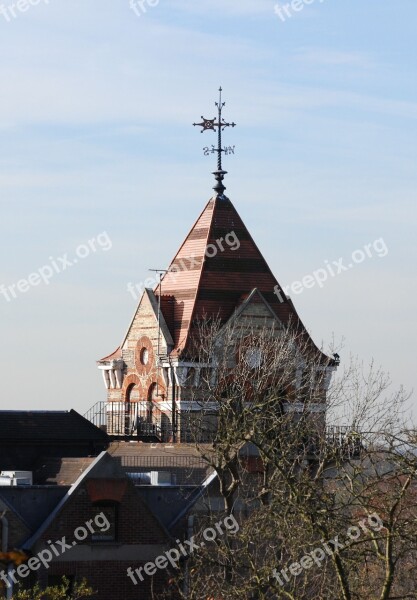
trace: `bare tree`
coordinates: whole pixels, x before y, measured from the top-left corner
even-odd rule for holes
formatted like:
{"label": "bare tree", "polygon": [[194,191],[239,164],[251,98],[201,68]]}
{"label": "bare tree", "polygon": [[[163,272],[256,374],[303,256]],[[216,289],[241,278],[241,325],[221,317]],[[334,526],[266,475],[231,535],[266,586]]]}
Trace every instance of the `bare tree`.
{"label": "bare tree", "polygon": [[[367,370],[354,361],[330,382],[335,362],[316,349],[304,331],[294,326],[285,328],[272,318],[259,320],[240,318],[223,327],[215,320],[200,322],[190,358],[200,367],[199,383],[192,393],[201,410],[188,423],[200,454],[216,473],[224,509],[199,520],[200,534],[211,521],[225,515],[235,515],[240,525],[239,532],[222,537],[198,550],[189,560],[189,577],[185,595],[190,598],[236,599],[345,600],[389,600],[417,597],[412,575],[415,571],[417,544],[416,478],[417,460],[412,450],[414,430],[406,429],[403,420],[407,397],[403,389],[390,394],[388,377],[372,365]],[[258,462],[258,469],[249,468],[248,448]],[[205,443],[208,433],[214,440],[212,444]],[[337,426],[329,430],[329,418]]]}

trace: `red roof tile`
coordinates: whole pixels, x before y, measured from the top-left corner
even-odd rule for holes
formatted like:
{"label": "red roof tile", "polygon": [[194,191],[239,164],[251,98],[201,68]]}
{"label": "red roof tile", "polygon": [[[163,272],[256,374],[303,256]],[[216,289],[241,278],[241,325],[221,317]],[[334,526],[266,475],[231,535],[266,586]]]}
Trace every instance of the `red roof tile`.
{"label": "red roof tile", "polygon": [[122,352],[121,347],[118,347],[113,353],[107,356],[102,358],[98,361],[96,362],[101,362],[114,360],[118,359],[122,357]]}
{"label": "red roof tile", "polygon": [[[224,323],[232,316],[235,310],[254,288],[258,289],[284,325],[290,322],[298,328],[306,332],[292,303],[286,299],[284,292],[281,293],[282,303],[273,290],[277,285],[281,288],[232,203],[229,199],[216,197],[208,202],[172,261],[168,272],[162,279],[162,297],[170,296],[174,303],[173,312],[168,319],[175,345],[174,354],[185,350],[194,323],[205,316],[219,316]],[[156,296],[160,293],[159,285],[155,289]],[[163,313],[166,308],[162,302]]]}

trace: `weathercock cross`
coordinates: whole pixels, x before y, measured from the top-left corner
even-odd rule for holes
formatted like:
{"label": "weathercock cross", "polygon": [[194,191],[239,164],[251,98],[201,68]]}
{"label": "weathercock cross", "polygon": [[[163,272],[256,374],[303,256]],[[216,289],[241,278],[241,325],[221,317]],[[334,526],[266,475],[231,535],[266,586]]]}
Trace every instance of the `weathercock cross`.
{"label": "weathercock cross", "polygon": [[222,132],[228,127],[233,127],[237,126],[234,122],[230,123],[225,121],[222,117],[222,110],[226,103],[222,101],[222,89],[220,86],[219,91],[219,102],[214,103],[218,109],[218,120],[214,119],[207,119],[202,116],[202,123],[195,123],[192,125],[202,127],[201,133],[207,130],[218,131],[218,140],[217,149],[213,144],[211,149],[207,147],[203,149],[205,154],[214,153],[218,153],[217,166],[217,170],[213,173],[217,182],[213,189],[215,190],[218,196],[223,196],[226,187],[223,184],[224,175],[228,173],[222,169],[222,153],[229,154],[234,153],[234,147],[222,147]]}

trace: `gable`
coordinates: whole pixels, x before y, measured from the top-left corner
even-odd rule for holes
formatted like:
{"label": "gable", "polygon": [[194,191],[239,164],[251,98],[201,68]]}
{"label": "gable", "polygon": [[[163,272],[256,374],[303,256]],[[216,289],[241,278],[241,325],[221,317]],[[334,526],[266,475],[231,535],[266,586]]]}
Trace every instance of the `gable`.
{"label": "gable", "polygon": [[[146,289],[141,298],[137,309],[121,346],[123,351],[129,350],[134,352],[137,343],[142,337],[148,337],[156,351],[158,343],[158,302],[152,290]],[[159,326],[160,332],[159,340],[160,352],[165,354],[170,352],[173,346],[173,340],[161,310]]]}
{"label": "gable", "polygon": [[[125,476],[118,462],[107,453],[103,452],[72,486],[37,531],[26,543],[23,547],[30,549],[43,544],[49,539],[59,539],[65,534],[69,539],[73,539],[74,530],[78,527],[83,527],[87,521],[93,517],[95,511],[94,507],[97,502],[114,502],[117,506],[118,539],[123,543],[143,545],[168,543],[169,537],[163,526],[151,512],[137,492],[132,482]],[[87,545],[91,543],[90,537],[83,543]]]}
{"label": "gable", "polygon": [[268,327],[278,327],[280,330],[283,326],[276,314],[256,287],[236,310],[234,314],[229,321],[238,320],[244,322],[247,327],[257,328]]}

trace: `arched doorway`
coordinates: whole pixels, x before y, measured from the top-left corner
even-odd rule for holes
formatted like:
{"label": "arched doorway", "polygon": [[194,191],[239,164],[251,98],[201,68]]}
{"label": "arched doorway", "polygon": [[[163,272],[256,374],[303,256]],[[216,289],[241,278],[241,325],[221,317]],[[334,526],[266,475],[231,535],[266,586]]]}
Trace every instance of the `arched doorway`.
{"label": "arched doorway", "polygon": [[153,434],[157,439],[167,441],[168,437],[166,433],[165,436],[163,430],[168,430],[166,419],[167,415],[164,413],[166,412],[164,404],[166,389],[162,382],[160,380],[152,382],[148,388],[147,401],[148,408],[146,421],[149,425],[149,432]]}
{"label": "arched doorway", "polygon": [[158,386],[156,382],[154,382],[149,386],[148,393],[148,401],[151,402],[157,402],[159,398],[159,391]]}
{"label": "arched doorway", "polygon": [[129,436],[132,435],[137,426],[137,410],[139,405],[140,397],[140,389],[139,384],[135,382],[130,384],[127,388],[125,397],[124,412],[124,433]]}

